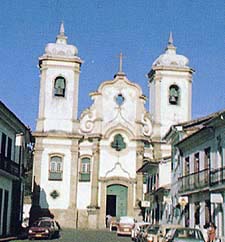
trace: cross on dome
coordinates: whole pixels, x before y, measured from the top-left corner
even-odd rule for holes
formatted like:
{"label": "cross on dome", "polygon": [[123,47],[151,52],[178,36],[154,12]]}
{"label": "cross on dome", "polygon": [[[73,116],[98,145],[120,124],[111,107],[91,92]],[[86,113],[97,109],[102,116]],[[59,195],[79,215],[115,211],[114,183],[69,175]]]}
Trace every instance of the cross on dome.
{"label": "cross on dome", "polygon": [[168,43],[169,45],[173,45],[173,39],[172,32],[170,32],[169,37]]}
{"label": "cross on dome", "polygon": [[124,57],[122,53],[122,51],[119,56],[119,60],[120,58],[119,63],[119,72],[124,72],[122,71],[123,57]]}
{"label": "cross on dome", "polygon": [[60,35],[64,35],[65,34],[64,23],[62,22],[60,26]]}
{"label": "cross on dome", "polygon": [[170,52],[176,54],[176,47],[174,46],[174,42],[172,32],[170,31],[168,42],[166,49],[166,52]]}
{"label": "cross on dome", "polygon": [[125,73],[123,71],[123,58],[125,57],[122,53],[121,51],[118,57],[119,57],[119,70],[117,74],[116,73],[114,77],[118,75],[126,76],[125,75]]}

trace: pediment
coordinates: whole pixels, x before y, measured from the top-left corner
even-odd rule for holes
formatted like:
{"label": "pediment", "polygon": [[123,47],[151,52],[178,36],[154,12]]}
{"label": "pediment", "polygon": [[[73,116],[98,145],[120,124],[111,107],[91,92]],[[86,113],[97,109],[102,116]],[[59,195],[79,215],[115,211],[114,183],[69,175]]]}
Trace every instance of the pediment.
{"label": "pediment", "polygon": [[127,130],[130,137],[140,136],[141,135],[148,136],[151,134],[152,130],[151,120],[145,108],[145,104],[146,100],[139,85],[128,80],[126,76],[116,76],[114,80],[108,81],[103,82],[100,86],[96,92],[90,94],[93,100],[92,106],[84,111],[81,115],[80,122],[80,133],[100,133],[104,136],[108,136],[111,131],[117,129]]}

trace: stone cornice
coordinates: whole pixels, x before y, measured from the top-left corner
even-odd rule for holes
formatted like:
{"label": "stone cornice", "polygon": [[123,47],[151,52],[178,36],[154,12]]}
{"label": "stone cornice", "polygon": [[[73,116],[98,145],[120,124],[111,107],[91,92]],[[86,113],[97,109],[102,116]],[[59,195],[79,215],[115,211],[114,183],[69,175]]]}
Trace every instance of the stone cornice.
{"label": "stone cornice", "polygon": [[66,62],[72,62],[82,64],[83,62],[80,58],[75,56],[76,57],[64,57],[52,56],[48,55],[44,55],[40,57],[39,58],[39,66],[41,67],[42,62],[45,61],[51,61]]}
{"label": "stone cornice", "polygon": [[85,135],[84,139],[91,140],[89,139],[94,140],[94,139],[101,140],[102,138],[102,134],[98,133],[93,133],[95,134],[89,134]]}
{"label": "stone cornice", "polygon": [[150,137],[148,136],[138,136],[134,138],[133,137],[132,141],[150,141]]}
{"label": "stone cornice", "polygon": [[43,138],[60,138],[65,139],[63,138],[78,139],[82,139],[83,137],[83,135],[76,133],[62,133],[56,132],[58,133],[54,132],[34,132],[31,134],[35,137],[40,138],[38,137]]}
{"label": "stone cornice", "polygon": [[185,67],[187,68],[183,67],[169,66],[155,66],[151,68],[153,69],[149,72],[150,75],[152,71],[162,70],[171,71],[186,72],[191,72],[191,73],[195,72],[195,70],[189,67]]}
{"label": "stone cornice", "polygon": [[[157,76],[157,71],[172,71],[184,73],[190,73],[192,75],[195,71],[194,69],[190,68],[173,67],[160,66],[155,66],[157,67],[153,67],[148,74],[148,77],[150,82],[155,79],[155,76]],[[161,75],[160,76],[161,78]]]}

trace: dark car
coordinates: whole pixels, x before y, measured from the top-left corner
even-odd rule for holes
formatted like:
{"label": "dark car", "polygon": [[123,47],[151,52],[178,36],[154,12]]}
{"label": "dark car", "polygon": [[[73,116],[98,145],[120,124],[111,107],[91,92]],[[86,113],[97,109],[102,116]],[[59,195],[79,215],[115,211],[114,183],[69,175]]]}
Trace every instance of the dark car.
{"label": "dark car", "polygon": [[37,220],[29,229],[28,232],[28,239],[43,238],[50,239],[54,238],[59,237],[60,227],[58,223],[54,220],[50,218],[45,218]]}
{"label": "dark car", "polygon": [[167,233],[166,238],[166,242],[204,242],[204,239],[202,233],[199,229],[185,228],[175,228],[177,229],[172,229]]}
{"label": "dark car", "polygon": [[145,228],[147,228],[150,224],[149,222],[145,222],[141,221],[143,222],[137,222],[135,223],[133,228],[131,232],[131,239],[135,241],[136,242],[138,242],[138,237],[141,232],[145,230]]}
{"label": "dark car", "polygon": [[142,241],[147,242],[157,242],[158,240],[157,236],[159,228],[159,225],[151,225],[147,227],[144,231],[142,237],[143,237]]}

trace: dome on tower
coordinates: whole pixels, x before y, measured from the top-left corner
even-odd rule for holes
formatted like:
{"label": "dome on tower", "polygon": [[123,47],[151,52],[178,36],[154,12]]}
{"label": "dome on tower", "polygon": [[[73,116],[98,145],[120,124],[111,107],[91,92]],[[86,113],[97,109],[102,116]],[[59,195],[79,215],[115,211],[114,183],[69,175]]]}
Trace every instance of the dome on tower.
{"label": "dome on tower", "polygon": [[56,43],[48,43],[45,49],[45,55],[55,56],[64,57],[73,57],[77,56],[78,52],[78,49],[73,45],[68,45],[67,42],[67,36],[65,36],[65,35],[64,27],[63,22],[60,27],[60,32],[56,39]]}
{"label": "dome on tower", "polygon": [[182,55],[178,55],[176,52],[176,48],[173,44],[173,40],[172,33],[170,33],[168,44],[166,50],[165,48],[165,53],[161,55],[154,61],[152,66],[159,66],[176,67],[188,67],[189,62],[188,58]]}

